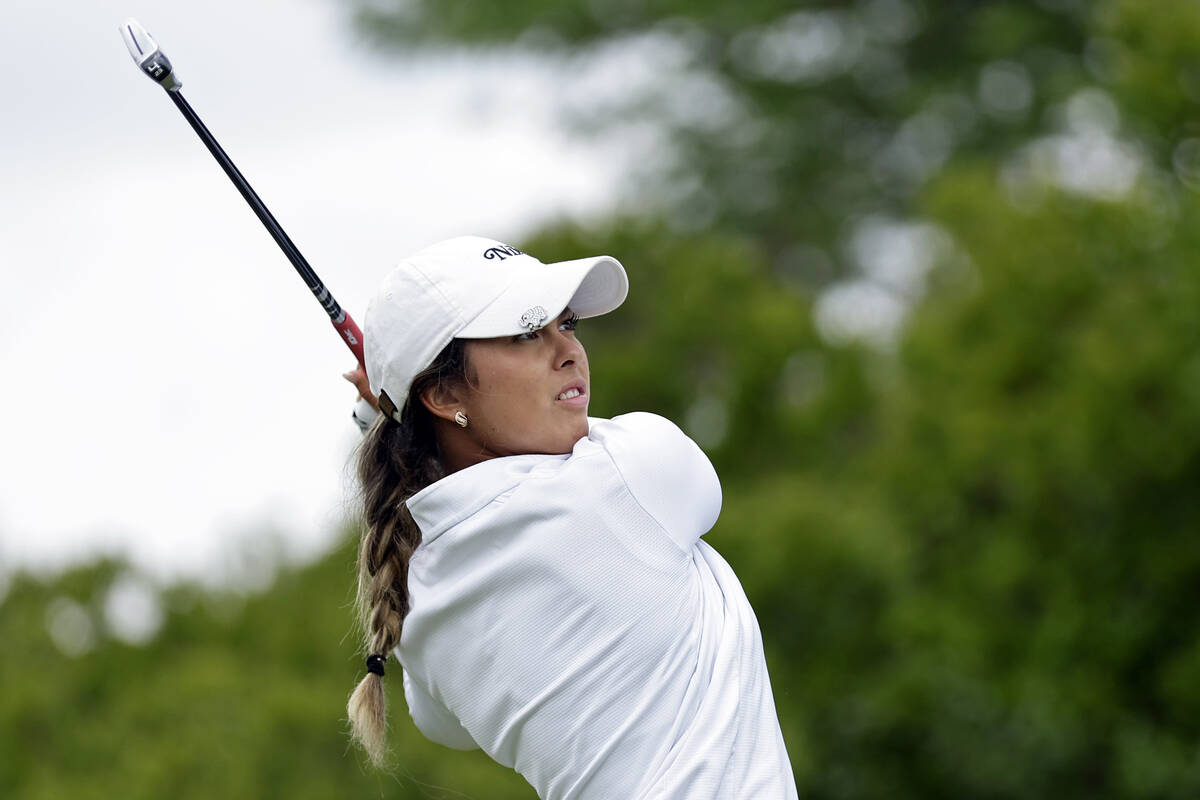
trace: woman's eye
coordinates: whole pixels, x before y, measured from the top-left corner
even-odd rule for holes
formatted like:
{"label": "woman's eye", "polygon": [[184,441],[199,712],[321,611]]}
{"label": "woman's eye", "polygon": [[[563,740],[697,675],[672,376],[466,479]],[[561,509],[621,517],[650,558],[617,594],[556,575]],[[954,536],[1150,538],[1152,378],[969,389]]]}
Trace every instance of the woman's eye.
{"label": "woman's eye", "polygon": [[[558,330],[565,331],[572,331],[576,330],[579,317],[573,314],[571,317],[558,323]],[[513,336],[513,342],[524,341],[533,341],[539,338],[540,333],[544,329],[538,329]]]}

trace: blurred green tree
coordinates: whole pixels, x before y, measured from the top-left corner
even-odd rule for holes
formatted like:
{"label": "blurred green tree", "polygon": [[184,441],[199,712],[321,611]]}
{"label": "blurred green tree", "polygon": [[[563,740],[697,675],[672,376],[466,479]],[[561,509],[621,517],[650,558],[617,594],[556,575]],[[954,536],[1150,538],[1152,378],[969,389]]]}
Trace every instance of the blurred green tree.
{"label": "blurred green tree", "polygon": [[408,719],[397,681],[392,690],[394,768],[379,773],[349,747],[344,702],[363,670],[349,611],[353,593],[353,546],[348,542],[310,567],[284,571],[270,589],[260,595],[176,585],[157,596],[164,613],[162,627],[150,641],[133,645],[118,638],[109,606],[110,591],[130,574],[127,567],[108,562],[43,581],[18,575],[0,609],[0,796],[17,800],[112,798],[142,799],[235,797],[239,798],[448,797],[531,798],[526,782],[478,753],[452,753],[424,740]]}
{"label": "blurred green tree", "polygon": [[[474,47],[534,54],[562,77],[569,115],[579,132],[650,128],[655,144],[630,175],[631,198],[640,212],[654,207],[682,230],[729,228],[748,235],[763,249],[765,266],[818,287],[857,272],[846,244],[860,221],[875,215],[906,218],[917,212],[922,189],[942,166],[956,159],[1004,159],[1032,138],[1063,123],[1065,104],[1082,89],[1101,87],[1115,96],[1128,116],[1123,127],[1162,166],[1169,166],[1178,144],[1196,136],[1194,107],[1200,96],[1200,59],[1196,56],[1197,18],[1189,0],[1145,4],[1134,0],[1055,0],[934,3],[920,0],[865,0],[820,3],[759,0],[749,3],[605,0],[517,0],[488,8],[469,0],[348,0],[361,30],[385,49],[409,52],[415,47]],[[611,65],[596,78],[597,64]]]}

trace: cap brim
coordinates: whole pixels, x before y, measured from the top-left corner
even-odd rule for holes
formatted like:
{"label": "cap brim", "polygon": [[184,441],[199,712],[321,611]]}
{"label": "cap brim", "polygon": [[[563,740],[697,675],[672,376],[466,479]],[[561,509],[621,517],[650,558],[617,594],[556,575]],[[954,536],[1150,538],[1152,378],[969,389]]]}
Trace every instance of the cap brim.
{"label": "cap brim", "polygon": [[491,303],[456,334],[456,338],[490,338],[516,335],[528,331],[529,311],[540,308],[546,316],[536,327],[549,323],[568,307],[581,318],[594,317],[607,313],[621,305],[628,293],[628,278],[622,265],[608,255],[544,264],[536,263],[515,273],[509,286]]}

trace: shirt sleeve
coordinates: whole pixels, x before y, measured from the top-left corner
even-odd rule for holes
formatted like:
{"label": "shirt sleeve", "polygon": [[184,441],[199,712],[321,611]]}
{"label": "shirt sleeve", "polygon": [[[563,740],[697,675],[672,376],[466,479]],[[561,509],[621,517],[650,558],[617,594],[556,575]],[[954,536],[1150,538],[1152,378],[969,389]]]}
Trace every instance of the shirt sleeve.
{"label": "shirt sleeve", "polygon": [[379,412],[376,411],[365,398],[360,398],[356,403],[352,412],[352,418],[362,433],[365,433],[377,417]]}
{"label": "shirt sleeve", "polygon": [[427,739],[450,748],[461,750],[478,749],[478,745],[458,720],[423,688],[404,669],[403,674],[404,691],[410,714],[417,727]]}
{"label": "shirt sleeve", "polygon": [[666,531],[677,544],[687,551],[715,524],[719,515],[722,499],[720,482],[711,463],[701,449],[671,421],[654,414],[639,412],[619,416],[607,421],[595,421],[589,435],[606,449],[633,497]]}

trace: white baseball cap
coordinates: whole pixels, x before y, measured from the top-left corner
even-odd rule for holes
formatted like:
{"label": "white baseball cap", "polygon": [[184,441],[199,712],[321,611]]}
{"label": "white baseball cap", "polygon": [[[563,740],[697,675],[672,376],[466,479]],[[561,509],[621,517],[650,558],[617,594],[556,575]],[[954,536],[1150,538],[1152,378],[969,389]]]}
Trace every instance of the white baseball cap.
{"label": "white baseball cap", "polygon": [[398,422],[413,378],[432,363],[451,340],[511,336],[538,329],[557,318],[567,306],[581,318],[598,316],[617,308],[628,295],[628,279],[622,264],[607,255],[548,264],[501,242],[477,236],[462,236],[438,242],[398,262],[368,304],[363,325],[365,365],[372,393],[385,392],[397,409],[394,414]]}

